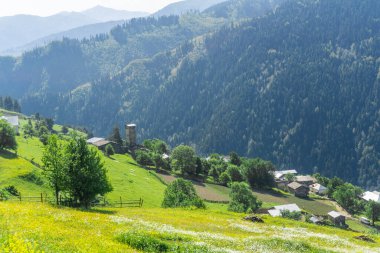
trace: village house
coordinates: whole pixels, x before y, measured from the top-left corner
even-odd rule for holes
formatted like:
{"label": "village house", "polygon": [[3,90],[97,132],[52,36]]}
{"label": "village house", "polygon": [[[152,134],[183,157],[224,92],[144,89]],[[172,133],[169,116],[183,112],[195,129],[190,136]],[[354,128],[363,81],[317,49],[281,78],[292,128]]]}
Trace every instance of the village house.
{"label": "village house", "polygon": [[92,137],[94,138],[89,139],[86,141],[87,143],[92,145],[98,148],[99,150],[104,151],[105,151],[105,147],[109,144],[112,145],[112,146],[116,152],[121,148],[117,143],[107,140],[104,138],[96,137]]}
{"label": "village house", "polygon": [[296,180],[295,181],[301,184],[305,184],[305,185],[309,186],[315,183],[316,183],[316,179],[314,177],[308,176],[296,176]]}
{"label": "village house", "polygon": [[328,213],[329,220],[334,224],[334,225],[339,226],[341,227],[346,226],[345,221],[345,217],[344,215],[340,213],[335,211],[332,211]]}
{"label": "village house", "polygon": [[309,187],[303,184],[301,184],[297,182],[293,182],[287,185],[288,189],[289,192],[293,193],[296,197],[300,197],[304,198],[308,196],[309,191]]}
{"label": "village house", "polygon": [[17,116],[1,116],[0,119],[2,119],[6,121],[12,126],[16,133],[17,134],[19,134],[19,117]]}
{"label": "village house", "polygon": [[297,173],[297,171],[295,170],[284,170],[280,171],[276,171],[274,172],[274,176],[276,181],[284,181],[286,180],[285,176],[288,174],[291,174],[296,175]]}
{"label": "village house", "polygon": [[380,192],[376,191],[370,192],[371,191],[367,191],[360,197],[363,199],[367,201],[371,201],[370,200],[380,203]]}
{"label": "village house", "polygon": [[278,217],[282,216],[282,211],[297,212],[301,212],[301,210],[298,206],[297,204],[288,204],[286,205],[282,205],[273,207],[273,209],[268,210],[268,213],[273,217]]}
{"label": "village house", "polygon": [[311,185],[310,186],[310,191],[314,193],[319,195],[323,195],[327,194],[328,188],[318,183],[316,183]]}

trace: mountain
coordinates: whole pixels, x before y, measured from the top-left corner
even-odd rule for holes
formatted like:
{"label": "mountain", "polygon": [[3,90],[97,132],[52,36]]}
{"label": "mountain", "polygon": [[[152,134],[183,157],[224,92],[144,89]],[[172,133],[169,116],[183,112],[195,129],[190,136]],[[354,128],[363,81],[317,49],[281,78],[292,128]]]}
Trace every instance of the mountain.
{"label": "mountain", "polygon": [[335,0],[315,1],[290,1],[263,18],[223,28],[217,33],[197,38],[170,52],[158,54],[152,58],[131,62],[121,73],[93,82],[88,86],[75,90],[62,100],[55,114],[57,119],[86,125],[99,134],[106,134],[115,122],[135,122],[139,126],[141,139],[157,137],[167,140],[173,145],[184,143],[192,144],[202,153],[237,151],[242,155],[263,157],[284,168],[292,167],[307,173],[319,172],[329,176],[339,176],[368,188],[380,186],[380,172],[377,168],[377,162],[380,157],[379,117],[377,113],[380,109],[378,102],[380,78],[379,72],[380,38],[377,28],[379,24],[380,3],[374,0],[357,1]]}
{"label": "mountain", "polygon": [[183,0],[185,1],[181,1],[170,4],[162,9],[153,14],[155,17],[167,15],[180,15],[189,11],[195,10],[198,11],[203,11],[208,8],[219,3],[226,1],[227,0]]}
{"label": "mountain", "polygon": [[[19,98],[24,97],[25,104],[32,103],[31,111],[38,110],[42,113],[51,113],[54,107],[46,108],[43,104],[51,99],[56,102],[54,96],[65,93],[85,83],[103,76],[114,75],[121,71],[132,60],[149,57],[159,52],[169,50],[194,37],[211,32],[225,24],[225,19],[213,18],[199,14],[188,14],[180,17],[176,16],[165,16],[157,19],[152,17],[133,19],[115,27],[107,34],[101,34],[89,39],[84,39],[80,41],[76,39],[66,39],[52,42],[45,47],[41,47],[25,53],[18,59],[10,57],[0,57],[0,93]],[[46,100],[41,98],[46,96]]]}
{"label": "mountain", "polygon": [[[4,17],[0,17],[0,32],[2,35],[0,38],[0,50],[1,54],[14,51],[15,48],[23,47],[27,44],[37,40],[44,41],[42,38],[54,34],[63,32],[71,29],[88,25],[110,21],[114,21],[136,17],[146,16],[146,13],[136,12],[132,12],[115,10],[99,6],[82,12],[63,12],[47,17],[43,17],[28,15],[19,15]],[[94,31],[103,30],[100,28],[98,29],[94,29]],[[36,44],[38,47],[44,44]],[[95,36],[97,34],[90,34]]]}
{"label": "mountain", "polygon": [[44,46],[54,41],[59,41],[64,38],[75,39],[81,40],[85,38],[90,38],[100,34],[107,34],[112,28],[125,22],[123,19],[119,21],[112,21],[87,25],[75,28],[62,32],[49,35],[38,39],[16,48],[8,49],[0,53],[0,55],[17,56],[21,56],[23,52],[30,51],[36,48]]}
{"label": "mountain", "polygon": [[287,0],[257,0],[253,1],[241,0],[228,0],[230,1],[225,1],[207,8],[204,12],[205,13],[212,16],[217,17],[230,18],[239,20],[239,19],[259,17],[264,15],[274,10]]}
{"label": "mountain", "polygon": [[101,6],[96,6],[92,8],[81,12],[81,13],[87,16],[100,22],[114,21],[119,20],[126,20],[134,18],[142,17],[147,16],[150,14],[146,12],[138,12],[121,10],[117,10]]}

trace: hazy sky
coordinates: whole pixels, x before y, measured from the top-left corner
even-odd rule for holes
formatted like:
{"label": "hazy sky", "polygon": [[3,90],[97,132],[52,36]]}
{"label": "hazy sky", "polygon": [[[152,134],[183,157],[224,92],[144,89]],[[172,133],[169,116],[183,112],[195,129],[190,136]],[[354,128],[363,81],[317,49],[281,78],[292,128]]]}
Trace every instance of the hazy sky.
{"label": "hazy sky", "polygon": [[42,16],[47,16],[63,11],[81,11],[97,5],[100,5],[116,9],[139,11],[153,12],[167,5],[167,4],[180,1],[181,0],[0,0],[0,16],[8,16],[18,14],[30,14]]}

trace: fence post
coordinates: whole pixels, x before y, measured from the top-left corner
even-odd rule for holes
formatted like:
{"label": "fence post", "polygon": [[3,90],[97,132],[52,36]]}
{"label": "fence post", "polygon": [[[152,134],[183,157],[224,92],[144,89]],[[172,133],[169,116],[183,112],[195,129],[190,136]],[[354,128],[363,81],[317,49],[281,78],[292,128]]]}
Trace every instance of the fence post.
{"label": "fence post", "polygon": [[122,197],[120,195],[120,206],[122,209]]}
{"label": "fence post", "polygon": [[41,203],[43,203],[43,194],[41,192],[40,196],[41,198]]}
{"label": "fence post", "polygon": [[22,202],[21,192],[19,195],[20,202]]}
{"label": "fence post", "polygon": [[142,205],[142,198],[140,197],[139,203],[139,207],[143,206]]}
{"label": "fence post", "polygon": [[106,205],[106,198],[105,195],[103,201],[104,199],[104,208]]}
{"label": "fence post", "polygon": [[59,195],[59,201],[58,205],[62,205],[62,197],[63,196]]}

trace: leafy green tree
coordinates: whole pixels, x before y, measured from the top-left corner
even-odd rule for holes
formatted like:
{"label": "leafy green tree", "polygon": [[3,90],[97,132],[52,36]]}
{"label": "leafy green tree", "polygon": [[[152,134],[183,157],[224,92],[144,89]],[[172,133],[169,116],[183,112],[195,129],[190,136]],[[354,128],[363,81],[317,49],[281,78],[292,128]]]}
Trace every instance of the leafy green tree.
{"label": "leafy green tree", "polygon": [[30,118],[29,120],[28,118],[28,122],[25,126],[24,124],[23,130],[23,134],[25,139],[30,138],[34,136],[34,132],[33,125]]}
{"label": "leafy green tree", "polygon": [[230,163],[234,165],[239,166],[241,165],[241,160],[239,156],[236,152],[232,152],[229,154],[230,158]]}
{"label": "leafy green tree", "polygon": [[238,167],[235,165],[228,165],[227,169],[227,173],[228,173],[230,177],[232,182],[240,182],[244,181],[243,175],[241,173],[239,167]]}
{"label": "leafy green tree", "polygon": [[275,170],[274,166],[271,162],[262,160],[262,159],[257,158],[255,159],[250,159],[245,161],[242,166],[243,166],[243,171],[248,182],[252,188],[257,188],[272,187],[274,184],[274,178],[273,174]]}
{"label": "leafy green tree", "polygon": [[147,151],[141,150],[137,150],[136,153],[136,162],[141,165],[144,166],[153,166],[154,164],[154,163],[151,156]]}
{"label": "leafy green tree", "polygon": [[231,190],[230,195],[231,201],[229,205],[228,210],[235,212],[255,212],[261,207],[262,203],[260,200],[257,200],[256,196],[253,195],[252,192],[247,184],[243,182],[233,182],[231,185]]}
{"label": "leafy green tree", "polygon": [[366,204],[365,209],[365,213],[368,218],[372,221],[372,226],[374,226],[375,222],[380,220],[380,203],[371,200]]}
{"label": "leafy green tree", "polygon": [[59,141],[58,137],[56,135],[52,135],[47,139],[47,144],[44,149],[42,160],[43,165],[42,167],[44,176],[48,179],[49,185],[53,188],[55,195],[57,206],[59,203],[59,193],[65,188],[66,172],[66,156],[64,152],[64,147],[63,143]]}
{"label": "leafy green tree", "polygon": [[11,125],[9,125],[5,120],[1,120],[0,118],[0,151],[2,151],[4,149],[17,150],[17,144],[15,136],[15,132]]}
{"label": "leafy green tree", "polygon": [[169,164],[167,160],[162,158],[162,155],[157,153],[154,153],[152,156],[153,161],[156,168],[156,170],[161,170],[159,169],[166,170],[170,170],[170,168]]}
{"label": "leafy green tree", "polygon": [[349,212],[353,214],[354,214],[358,213],[362,211],[364,206],[363,202],[359,197],[363,192],[364,191],[360,188],[348,183],[344,183],[344,184],[337,187],[333,194],[333,197],[337,202],[339,204]]}
{"label": "leafy green tree", "polygon": [[198,208],[206,208],[203,202],[196,193],[195,189],[191,182],[183,179],[177,179],[169,184],[165,191],[164,198],[162,203],[162,207],[166,208],[171,207],[185,207],[194,206]]}
{"label": "leafy green tree", "polygon": [[123,146],[123,141],[121,137],[120,130],[118,126],[115,126],[113,129],[113,130],[109,138],[109,140],[115,142],[121,147]]}
{"label": "leafy green tree", "polygon": [[105,148],[105,153],[108,157],[115,154],[115,151],[112,145],[111,144],[107,144]]}
{"label": "leafy green tree", "polygon": [[98,194],[103,195],[113,190],[112,187],[107,177],[107,171],[97,150],[87,145],[86,140],[75,135],[69,142],[65,149],[66,163],[66,171],[67,181],[65,185],[67,190],[77,203],[86,208],[89,208],[91,203]]}
{"label": "leafy green tree", "polygon": [[344,181],[341,179],[337,177],[334,177],[330,179],[328,184],[327,185],[328,191],[328,195],[329,197],[333,197],[333,195],[336,189],[340,186],[344,184]]}
{"label": "leafy green tree", "polygon": [[330,179],[321,175],[319,174],[321,173],[317,173],[312,176],[315,178],[316,178],[317,182],[322,185],[326,187],[327,187],[330,181]]}
{"label": "leafy green tree", "polygon": [[150,140],[144,140],[143,145],[151,151],[155,153],[161,154],[161,155],[166,153],[166,155],[169,151],[168,145],[163,141],[158,139],[152,139]]}
{"label": "leafy green tree", "polygon": [[222,172],[224,173],[221,173],[219,177],[219,181],[222,185],[226,186],[231,182],[231,178],[229,174],[226,172]]}
{"label": "leafy green tree", "polygon": [[191,175],[195,174],[196,170],[196,161],[195,152],[193,148],[189,146],[181,145],[180,145],[173,150],[171,158],[172,158],[172,168],[181,172],[182,175],[187,174]]}

